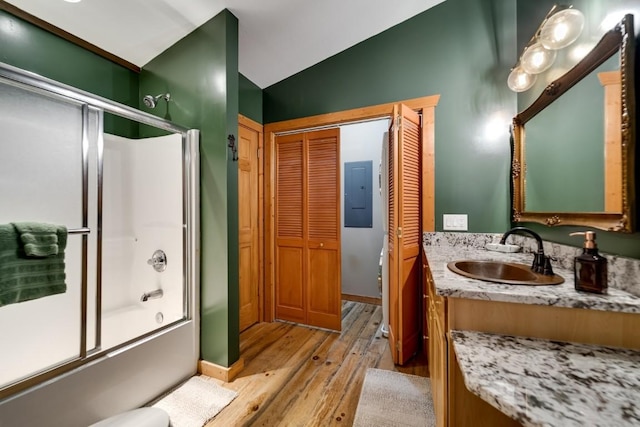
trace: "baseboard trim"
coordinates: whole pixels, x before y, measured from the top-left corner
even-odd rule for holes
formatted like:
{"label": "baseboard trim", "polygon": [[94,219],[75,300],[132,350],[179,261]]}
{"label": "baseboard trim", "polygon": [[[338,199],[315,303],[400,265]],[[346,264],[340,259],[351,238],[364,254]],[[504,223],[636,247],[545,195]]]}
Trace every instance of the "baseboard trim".
{"label": "baseboard trim", "polygon": [[225,382],[229,382],[233,381],[244,367],[244,359],[241,358],[229,367],[226,367],[203,360],[199,360],[198,365],[198,372],[202,374]]}
{"label": "baseboard trim", "polygon": [[376,305],[382,305],[382,303],[381,298],[363,296],[346,294],[342,293],[342,299],[345,300],[364,303]]}

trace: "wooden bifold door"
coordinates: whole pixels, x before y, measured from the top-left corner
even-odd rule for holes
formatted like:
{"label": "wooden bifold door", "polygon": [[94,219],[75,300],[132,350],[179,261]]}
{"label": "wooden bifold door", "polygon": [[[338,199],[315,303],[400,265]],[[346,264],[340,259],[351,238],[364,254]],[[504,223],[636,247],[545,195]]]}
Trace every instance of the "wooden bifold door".
{"label": "wooden bifold door", "polygon": [[341,330],[341,282],[339,147],[339,128],[277,136],[275,141],[275,315],[277,319],[291,321],[334,330]]}
{"label": "wooden bifold door", "polygon": [[421,325],[420,316],[420,257],[422,238],[421,210],[422,192],[422,165],[421,161],[423,154],[421,121],[419,115],[406,105],[399,104],[394,106],[390,124],[389,137],[389,204],[388,244],[389,270],[389,343],[394,364],[403,364],[418,351]]}

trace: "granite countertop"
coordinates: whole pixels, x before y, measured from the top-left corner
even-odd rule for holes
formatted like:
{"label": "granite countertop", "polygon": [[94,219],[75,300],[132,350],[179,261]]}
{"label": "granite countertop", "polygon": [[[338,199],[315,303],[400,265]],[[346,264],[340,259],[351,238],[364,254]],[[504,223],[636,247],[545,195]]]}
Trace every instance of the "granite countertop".
{"label": "granite countertop", "polygon": [[526,426],[623,426],[640,425],[640,407],[638,403],[638,391],[640,387],[640,351],[630,350],[466,331],[451,331],[450,336],[467,388],[497,409]]}
{"label": "granite countertop", "polygon": [[554,272],[564,278],[565,282],[561,285],[539,286],[511,285],[487,282],[468,278],[454,273],[447,268],[447,262],[470,259],[511,262],[530,265],[534,254],[522,253],[501,253],[479,248],[436,246],[424,245],[425,252],[438,295],[449,297],[473,299],[530,304],[634,313],[640,313],[640,297],[621,290],[609,287],[606,295],[582,293],[575,290],[574,285],[573,271],[554,266]]}

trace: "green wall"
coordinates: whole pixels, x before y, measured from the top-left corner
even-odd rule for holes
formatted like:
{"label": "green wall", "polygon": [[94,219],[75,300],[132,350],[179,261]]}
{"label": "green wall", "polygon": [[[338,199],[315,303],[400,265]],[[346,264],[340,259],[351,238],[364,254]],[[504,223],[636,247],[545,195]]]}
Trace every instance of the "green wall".
{"label": "green wall", "polygon": [[469,230],[477,232],[503,232],[509,228],[509,180],[510,172],[509,123],[516,110],[516,98],[506,85],[506,79],[513,62],[516,48],[515,3],[511,0],[448,0],[435,7],[353,47],[264,90],[264,109],[265,123],[430,95],[441,94],[440,101],[435,111],[436,161],[436,229],[442,230],[442,213],[468,213]]}
{"label": "green wall", "polygon": [[[264,90],[264,119],[266,123],[440,93],[441,98],[436,110],[436,230],[442,230],[442,213],[468,213],[469,232],[504,232],[512,225],[510,218],[511,202],[509,190],[510,176],[509,124],[517,109],[518,97],[506,87],[506,79],[520,52],[552,5],[552,1],[525,1],[515,2],[508,0],[449,0],[388,30]],[[640,234],[626,235],[599,231],[598,236],[600,247],[605,252],[640,258]],[[586,227],[550,227],[528,224],[547,240],[580,246],[581,242],[568,238],[569,233]],[[589,3],[583,10],[589,15],[611,11],[618,7],[638,4],[637,0],[613,0],[609,2],[582,0]]]}
{"label": "green wall", "polygon": [[[133,107],[138,107],[138,74],[22,20],[0,9],[0,61],[54,80]],[[125,120],[113,117],[105,120],[105,131],[129,137],[137,137],[137,125]]]}
{"label": "green wall", "polygon": [[[229,11],[225,10],[175,44],[143,67],[140,77],[141,94],[171,92],[169,112],[174,122],[187,127],[200,129],[201,185],[201,357],[205,360],[227,367],[239,359],[238,238],[237,163],[232,161],[227,143],[228,134],[237,135],[238,97],[238,21]],[[165,115],[167,111],[163,110],[149,110],[153,113]]]}
{"label": "green wall", "polygon": [[[640,233],[627,234],[608,232],[587,227],[571,227],[567,226],[549,227],[537,224],[525,224],[539,233],[543,239],[575,246],[581,246],[582,239],[568,237],[569,233],[576,231],[589,230],[596,230],[599,249],[605,252],[635,258],[640,258]],[[608,0],[604,2],[600,0],[574,0],[571,4],[585,14],[585,25],[582,36],[577,40],[576,44],[591,39],[596,41],[603,30],[599,28],[602,21],[611,12],[623,12],[632,13],[640,4],[639,0]],[[552,0],[540,0],[535,2],[529,1],[518,1],[517,19],[518,27],[518,55],[522,51],[541,21],[556,2]],[[578,127],[582,130],[592,130],[592,134],[601,135],[603,130],[592,127],[592,120],[581,114],[577,120],[575,115],[559,119],[565,122],[566,127],[570,132]],[[541,75],[535,86],[530,90],[517,95],[519,110],[524,109],[533,101],[546,85],[545,75]],[[592,198],[598,197],[590,185],[583,185],[581,196]],[[567,50],[559,52],[556,62],[561,65]],[[573,157],[585,155],[584,149],[577,149],[572,152]],[[640,18],[636,14],[634,18],[637,33]],[[602,115],[602,107],[594,106],[591,112],[599,110]],[[583,161],[582,166],[594,163],[579,157]],[[636,159],[637,169],[640,165]],[[640,224],[636,220],[636,228]],[[598,97],[592,97],[592,102]],[[636,89],[638,84],[635,79]]]}
{"label": "green wall", "polygon": [[246,77],[239,73],[239,110],[241,114],[263,125],[263,113],[262,109],[263,99],[263,93],[261,89]]}
{"label": "green wall", "polygon": [[[237,135],[239,79],[238,66],[238,21],[230,12],[224,11],[171,47],[144,67],[140,75],[0,10],[0,61],[130,106],[148,111],[187,127],[201,129],[201,254],[202,258],[201,327],[201,357],[207,360],[227,367],[239,358],[237,203],[237,164],[231,160],[227,146],[227,134]],[[139,134],[138,124],[110,115],[105,116],[105,130],[124,136],[135,137]],[[244,79],[246,115],[261,122],[261,100],[256,93],[257,86]],[[140,98],[147,93],[156,94],[170,91],[173,100],[168,104],[161,102],[155,110],[147,110]]]}

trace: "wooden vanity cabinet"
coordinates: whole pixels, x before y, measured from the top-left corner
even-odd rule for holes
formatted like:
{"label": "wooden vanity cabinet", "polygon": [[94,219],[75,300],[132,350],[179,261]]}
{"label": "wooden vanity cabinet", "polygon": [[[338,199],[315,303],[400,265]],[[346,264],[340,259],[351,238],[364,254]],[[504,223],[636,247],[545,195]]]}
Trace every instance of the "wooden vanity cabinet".
{"label": "wooden vanity cabinet", "polygon": [[449,330],[467,330],[492,333],[634,349],[640,350],[640,315],[630,313],[493,301],[436,296],[435,287],[426,257],[423,254],[423,281],[426,294],[427,340],[429,372],[437,427],[483,426],[500,427],[521,425],[468,390],[457,362],[453,345],[449,337]]}
{"label": "wooden vanity cabinet", "polygon": [[424,284],[427,309],[426,308],[428,362],[432,396],[433,400],[437,427],[445,427],[447,423],[447,367],[448,361],[447,354],[448,342],[446,334],[446,322],[445,313],[446,299],[435,294],[435,288],[428,265],[426,258],[423,254],[423,284]]}
{"label": "wooden vanity cabinet", "polygon": [[457,426],[461,425],[478,426],[490,425],[494,427],[520,425],[497,410],[467,390],[457,364],[453,348],[448,338],[449,324],[447,307],[448,299],[436,294],[434,284],[426,258],[423,254],[423,282],[426,293],[426,307],[428,361],[432,396],[437,427]]}

